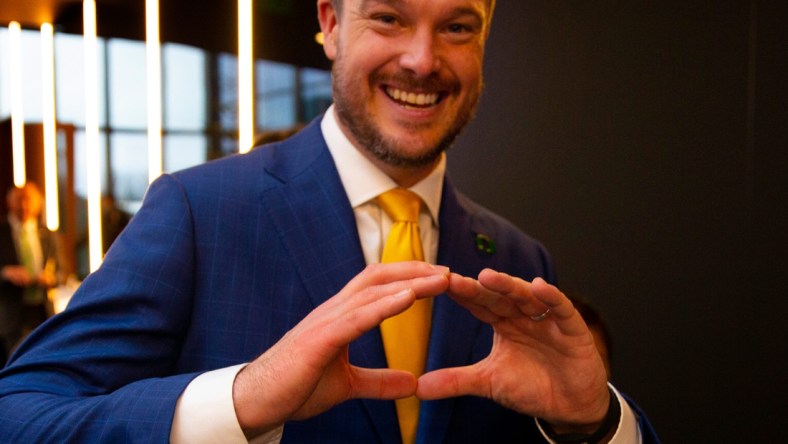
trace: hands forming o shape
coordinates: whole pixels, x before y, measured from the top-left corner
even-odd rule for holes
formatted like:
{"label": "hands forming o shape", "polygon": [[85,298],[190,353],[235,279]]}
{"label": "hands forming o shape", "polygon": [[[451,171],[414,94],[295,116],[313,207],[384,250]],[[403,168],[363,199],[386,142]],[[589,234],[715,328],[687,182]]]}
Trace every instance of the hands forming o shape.
{"label": "hands forming o shape", "polygon": [[[246,432],[265,432],[286,422],[315,416],[346,400],[358,398],[395,399],[416,395],[425,400],[467,395],[486,397],[514,410],[558,424],[590,424],[602,420],[609,402],[605,370],[588,328],[569,300],[556,288],[537,278],[530,282],[491,270],[483,270],[476,280],[451,273],[445,268],[418,261],[371,265],[353,279],[336,295],[315,309],[280,340],[238,374],[233,389],[233,397],[239,422]],[[390,369],[370,369],[353,366],[348,359],[348,345],[384,320],[405,310],[418,298],[434,297],[444,293],[495,329],[492,350],[484,360],[470,366],[435,370],[418,378],[405,371]]]}

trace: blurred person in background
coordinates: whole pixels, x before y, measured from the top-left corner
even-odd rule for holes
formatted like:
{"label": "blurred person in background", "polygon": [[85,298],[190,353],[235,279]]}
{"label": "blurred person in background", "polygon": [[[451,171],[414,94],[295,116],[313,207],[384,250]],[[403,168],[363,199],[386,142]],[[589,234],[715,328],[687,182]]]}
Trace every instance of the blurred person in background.
{"label": "blurred person in background", "polygon": [[19,341],[47,318],[46,301],[46,290],[64,281],[61,277],[63,261],[57,235],[40,224],[43,202],[42,194],[34,183],[28,182],[24,186],[11,188],[6,195],[8,212],[7,217],[0,221],[0,334],[2,338],[3,353],[0,359],[4,363]]}

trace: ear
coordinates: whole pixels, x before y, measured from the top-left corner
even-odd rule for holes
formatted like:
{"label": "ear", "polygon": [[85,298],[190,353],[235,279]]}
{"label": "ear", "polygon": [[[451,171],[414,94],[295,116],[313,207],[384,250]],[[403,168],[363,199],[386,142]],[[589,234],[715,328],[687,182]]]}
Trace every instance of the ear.
{"label": "ear", "polygon": [[337,50],[337,36],[339,20],[332,0],[317,0],[318,18],[323,35],[324,41],[323,45],[324,51],[329,60],[334,60]]}

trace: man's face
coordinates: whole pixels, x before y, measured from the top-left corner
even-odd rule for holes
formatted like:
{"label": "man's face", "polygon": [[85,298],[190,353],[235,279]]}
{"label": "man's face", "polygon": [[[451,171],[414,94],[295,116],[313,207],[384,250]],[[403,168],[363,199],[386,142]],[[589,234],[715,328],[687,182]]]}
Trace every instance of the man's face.
{"label": "man's face", "polygon": [[18,191],[18,199],[16,204],[17,216],[19,220],[24,222],[30,220],[37,219],[41,213],[42,205],[42,197],[38,190],[29,185],[27,185]]}
{"label": "man's face", "polygon": [[431,166],[472,117],[482,89],[482,58],[491,12],[485,0],[344,0],[341,15],[331,6],[331,0],[318,0],[319,15],[325,36],[325,52],[334,61],[333,74],[334,103],[343,129],[357,147],[368,150],[378,162],[391,167],[404,168]]}

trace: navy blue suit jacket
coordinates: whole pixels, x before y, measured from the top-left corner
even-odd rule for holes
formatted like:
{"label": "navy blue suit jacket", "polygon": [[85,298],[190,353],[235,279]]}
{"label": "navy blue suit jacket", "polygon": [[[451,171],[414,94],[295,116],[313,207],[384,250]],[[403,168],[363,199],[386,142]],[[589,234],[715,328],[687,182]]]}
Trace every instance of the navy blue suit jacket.
{"label": "navy blue suit jacket", "polygon": [[[253,360],[317,306],[336,293],[365,266],[354,216],[317,122],[289,140],[160,178],[150,186],[142,207],[108,253],[102,267],[86,279],[65,312],[48,321],[25,342],[0,378],[0,442],[62,441],[89,442],[167,442],[176,400],[189,381],[202,372]],[[487,266],[529,279],[539,276],[555,282],[552,264],[544,248],[499,217],[479,207],[457,192],[447,179],[440,212],[439,262],[464,275],[475,276]],[[423,403],[419,427],[419,442],[539,442],[533,420],[478,397],[466,397]],[[356,400],[346,402],[315,418],[285,425],[283,442],[397,443],[399,435],[393,401]],[[491,345],[491,329],[446,297],[436,298],[427,368],[467,365],[486,357]],[[377,328],[350,345],[350,361],[359,366],[384,367],[386,363]],[[497,249],[491,254],[476,248],[477,233],[493,238]]]}

